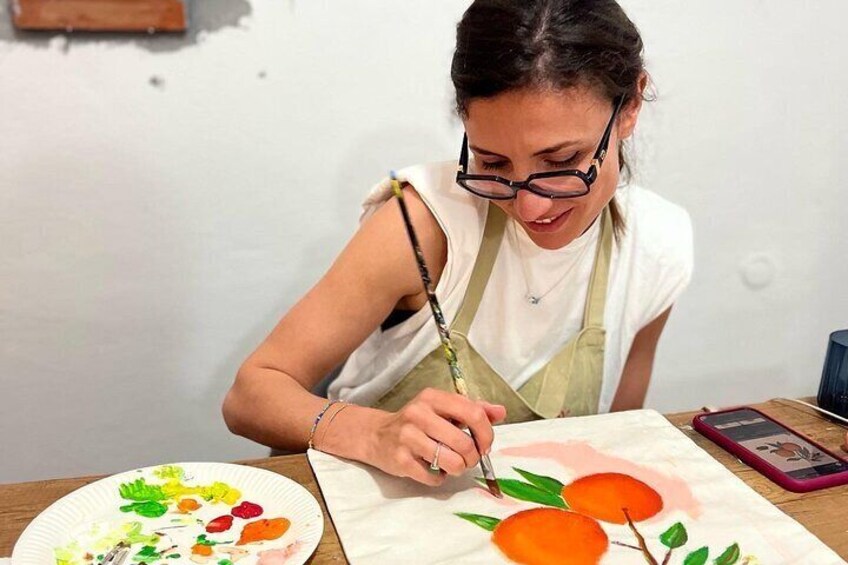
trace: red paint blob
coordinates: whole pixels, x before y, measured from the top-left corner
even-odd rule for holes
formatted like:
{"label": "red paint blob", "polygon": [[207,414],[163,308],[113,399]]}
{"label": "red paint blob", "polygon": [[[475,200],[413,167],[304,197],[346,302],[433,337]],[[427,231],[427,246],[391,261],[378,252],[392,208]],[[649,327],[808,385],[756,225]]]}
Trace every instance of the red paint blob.
{"label": "red paint blob", "polygon": [[244,519],[250,519],[262,515],[263,509],[260,505],[246,501],[245,501],[231,509],[231,514],[236,517]]}
{"label": "red paint blob", "polygon": [[218,533],[223,532],[228,530],[232,527],[233,521],[233,517],[229,515],[224,515],[214,519],[207,524],[205,529],[207,533]]}

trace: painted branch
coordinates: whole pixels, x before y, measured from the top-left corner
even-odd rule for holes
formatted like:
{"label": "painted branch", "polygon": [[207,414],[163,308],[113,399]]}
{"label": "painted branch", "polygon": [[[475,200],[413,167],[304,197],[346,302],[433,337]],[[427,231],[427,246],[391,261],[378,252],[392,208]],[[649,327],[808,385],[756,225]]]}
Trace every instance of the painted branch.
{"label": "painted branch", "polygon": [[632,549],[636,550],[641,552],[643,550],[641,548],[633,545],[617,541],[612,541],[612,544]]}
{"label": "painted branch", "polygon": [[632,520],[627,509],[623,508],[624,515],[630,528],[636,537],[640,548],[645,558],[646,562],[650,565],[659,565],[647,547],[644,537],[640,534]]}

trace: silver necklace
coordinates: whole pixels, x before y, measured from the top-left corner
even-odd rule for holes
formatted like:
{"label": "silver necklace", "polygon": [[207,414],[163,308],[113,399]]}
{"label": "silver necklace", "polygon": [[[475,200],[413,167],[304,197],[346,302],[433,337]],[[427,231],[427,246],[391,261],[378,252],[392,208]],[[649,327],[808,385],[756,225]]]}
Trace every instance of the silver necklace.
{"label": "silver necklace", "polygon": [[542,293],[532,292],[529,281],[530,279],[521,248],[521,242],[518,235],[516,225],[517,221],[511,220],[511,225],[516,248],[518,249],[519,260],[525,284],[525,300],[532,305],[537,305],[555,288],[568,276],[578,262],[580,258],[577,258],[557,281],[545,291]]}

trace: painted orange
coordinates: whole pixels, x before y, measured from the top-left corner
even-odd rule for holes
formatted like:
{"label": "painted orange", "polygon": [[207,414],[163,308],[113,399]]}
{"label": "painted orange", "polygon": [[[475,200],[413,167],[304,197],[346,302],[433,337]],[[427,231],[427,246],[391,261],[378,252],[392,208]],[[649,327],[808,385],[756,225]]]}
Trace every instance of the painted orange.
{"label": "painted orange", "polygon": [[626,524],[625,508],[634,522],[640,522],[658,514],[663,508],[663,500],[655,490],[646,484],[628,475],[617,473],[600,473],[582,477],[563,487],[562,496],[574,512],[578,512],[602,521],[619,524]]}
{"label": "painted orange", "polygon": [[595,519],[572,512],[553,508],[535,508],[516,513],[501,521],[493,532],[492,541],[510,560],[523,565],[596,565],[607,550],[609,543],[607,535]]}
{"label": "painted orange", "polygon": [[276,539],[284,535],[290,526],[290,520],[283,518],[275,518],[273,519],[262,519],[246,524],[236,545],[243,545],[249,543]]}

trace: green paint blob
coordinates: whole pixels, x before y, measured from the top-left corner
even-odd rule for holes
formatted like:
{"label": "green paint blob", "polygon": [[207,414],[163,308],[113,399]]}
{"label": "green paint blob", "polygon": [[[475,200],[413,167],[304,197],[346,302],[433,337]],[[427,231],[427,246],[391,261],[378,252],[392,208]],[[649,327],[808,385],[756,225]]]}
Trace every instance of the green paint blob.
{"label": "green paint blob", "polygon": [[120,496],[125,499],[141,502],[150,501],[160,501],[166,498],[160,486],[147,484],[144,478],[141,478],[129,483],[122,483],[119,487]]}
{"label": "green paint blob", "polygon": [[185,477],[185,472],[183,468],[175,465],[166,465],[158,468],[153,471],[153,474],[157,477],[164,480],[173,479],[177,481],[182,481]]}
{"label": "green paint blob", "polygon": [[178,466],[165,466],[158,470],[158,476],[168,481],[161,485],[149,484],[143,477],[131,482],[123,483],[119,486],[120,496],[125,499],[137,502],[161,502],[189,496],[199,496],[209,503],[223,503],[233,507],[241,497],[240,491],[225,483],[217,481],[209,485],[193,486],[184,485],[181,477],[185,472]]}
{"label": "green paint blob", "polygon": [[161,557],[155,546],[146,545],[132,558],[136,561],[140,561],[157,560]]}
{"label": "green paint blob", "polygon": [[121,512],[134,512],[139,515],[148,518],[159,518],[167,512],[167,506],[155,501],[148,501],[146,502],[137,502],[120,507]]}
{"label": "green paint blob", "polygon": [[142,534],[142,526],[140,522],[132,522],[123,526],[123,527],[126,532],[124,540],[129,544],[132,545],[141,543],[147,545],[156,545],[161,537],[155,534],[148,535]]}
{"label": "green paint blob", "polygon": [[209,540],[206,534],[202,534],[197,536],[196,540],[196,544],[201,545],[211,546],[220,545],[224,545],[233,543],[232,540],[226,541],[219,541]]}

